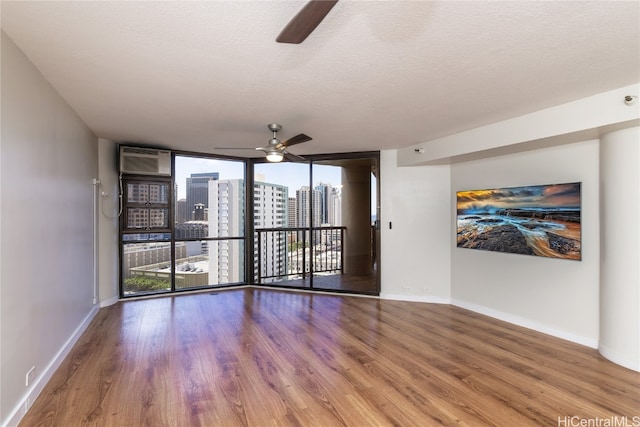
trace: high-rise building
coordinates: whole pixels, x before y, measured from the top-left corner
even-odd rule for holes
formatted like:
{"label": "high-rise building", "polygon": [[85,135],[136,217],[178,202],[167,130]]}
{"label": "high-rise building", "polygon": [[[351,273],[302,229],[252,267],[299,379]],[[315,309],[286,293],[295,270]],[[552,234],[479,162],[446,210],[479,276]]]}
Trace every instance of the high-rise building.
{"label": "high-rise building", "polygon": [[185,198],[180,198],[182,199],[177,200],[175,210],[176,210],[175,215],[175,220],[176,224],[181,224],[185,222],[189,221],[191,215],[187,207],[187,203]]}
{"label": "high-rise building", "polygon": [[254,185],[254,226],[257,228],[265,228],[288,227],[289,220],[288,215],[288,206],[289,202],[288,191],[288,187],[281,185],[263,182],[256,182]]}
{"label": "high-rise building", "polygon": [[328,216],[327,223],[334,226],[342,226],[342,207],[341,188],[333,187],[329,199],[329,203]]}
{"label": "high-rise building", "polygon": [[[254,182],[254,229],[267,228],[283,228],[289,226],[289,206],[288,187],[281,185],[263,182]],[[287,243],[286,234],[278,233],[264,233],[258,249],[257,237],[254,246],[254,259],[261,255],[260,262],[256,263],[255,268],[260,268],[260,276],[264,282],[275,281],[276,277],[287,274]]]}
{"label": "high-rise building", "polygon": [[195,204],[203,204],[205,209],[209,207],[209,181],[214,181],[219,179],[219,172],[208,172],[206,173],[197,173],[191,174],[191,176],[186,178],[186,203],[188,215],[187,221],[196,219],[194,216]]}
{"label": "high-rise building", "polygon": [[325,183],[320,182],[313,188],[320,193],[320,204],[319,208],[320,218],[320,224],[328,224],[329,210],[330,197],[332,189],[331,184]]}
{"label": "high-rise building", "polygon": [[[318,190],[312,189],[308,186],[304,186],[296,191],[296,198],[297,204],[296,209],[297,227],[307,227],[312,226],[316,227],[322,225],[322,193]],[[312,214],[314,218],[310,218]]]}
{"label": "high-rise building", "polygon": [[294,197],[289,197],[288,200],[288,206],[287,210],[288,216],[288,227],[298,227],[297,222],[296,213],[297,205],[296,198]]}
{"label": "high-rise building", "polygon": [[314,189],[320,192],[320,224],[334,225],[340,225],[341,221],[341,215],[340,211],[341,207],[341,202],[339,189],[328,183],[323,183],[321,182],[316,185]]}
{"label": "high-rise building", "polygon": [[[240,179],[230,180],[211,180],[208,184],[208,194],[209,206],[208,210],[209,232],[209,237],[221,238],[226,237],[238,237],[244,235],[245,202],[245,189],[244,180]],[[223,240],[208,241],[209,263],[209,284],[234,283],[244,281],[244,251],[243,240],[231,239]]]}
{"label": "high-rise building", "polygon": [[[245,182],[239,178],[230,180],[208,180],[208,237],[221,238],[230,237],[230,239],[224,239],[208,241],[209,267],[209,284],[236,283],[244,280],[244,240],[232,238],[244,235],[245,207]],[[283,228],[289,225],[289,206],[288,187],[264,182],[254,182],[254,229],[269,228]],[[287,272],[287,243],[285,234],[275,233],[263,233],[261,241],[261,248],[257,248],[257,237],[254,246],[256,263],[254,268],[260,268],[260,275],[264,281],[271,281]],[[258,262],[257,258],[259,253],[262,257]]]}

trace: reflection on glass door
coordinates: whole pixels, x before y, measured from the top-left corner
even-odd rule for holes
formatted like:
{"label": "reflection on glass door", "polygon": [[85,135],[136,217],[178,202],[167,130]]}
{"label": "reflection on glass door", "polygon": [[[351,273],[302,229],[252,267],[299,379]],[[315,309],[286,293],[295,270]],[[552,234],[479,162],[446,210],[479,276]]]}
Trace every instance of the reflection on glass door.
{"label": "reflection on glass door", "polygon": [[175,240],[175,288],[179,290],[244,282],[245,263],[244,248],[245,195],[244,162],[185,156],[175,156],[175,222],[174,226]]}

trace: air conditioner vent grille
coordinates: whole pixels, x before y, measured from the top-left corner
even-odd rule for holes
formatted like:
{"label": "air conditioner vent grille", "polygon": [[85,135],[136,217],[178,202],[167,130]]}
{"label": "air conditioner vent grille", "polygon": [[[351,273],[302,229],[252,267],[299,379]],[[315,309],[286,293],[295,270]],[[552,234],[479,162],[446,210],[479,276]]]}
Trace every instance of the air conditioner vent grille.
{"label": "air conditioner vent grille", "polygon": [[123,162],[122,169],[125,171],[135,171],[138,173],[158,173],[158,158],[142,157],[123,156]]}
{"label": "air conditioner vent grille", "polygon": [[157,156],[159,151],[156,149],[151,149],[136,147],[122,147],[122,152],[126,154],[142,154],[154,156]]}
{"label": "air conditioner vent grille", "polygon": [[146,175],[154,175],[171,176],[171,152],[167,150],[161,150],[133,147],[121,147],[120,156],[120,170],[122,173]]}

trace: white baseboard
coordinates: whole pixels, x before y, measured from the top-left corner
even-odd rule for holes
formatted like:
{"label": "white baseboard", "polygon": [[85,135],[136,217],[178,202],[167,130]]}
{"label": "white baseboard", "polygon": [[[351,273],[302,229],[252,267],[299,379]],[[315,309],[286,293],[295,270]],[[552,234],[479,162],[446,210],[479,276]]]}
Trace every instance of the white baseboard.
{"label": "white baseboard", "polygon": [[471,311],[511,323],[529,329],[579,344],[595,349],[599,347],[596,339],[573,334],[554,328],[548,326],[525,318],[506,313],[483,306],[465,302],[460,300],[452,299],[451,304]]}
{"label": "white baseboard", "polygon": [[18,404],[10,414],[2,425],[2,427],[10,427],[17,426],[26,413],[69,353],[91,322],[98,312],[99,306],[93,306],[91,310],[58,352],[48,365],[35,380]]}
{"label": "white baseboard", "polygon": [[100,308],[103,308],[114,304],[118,302],[119,301],[119,297],[117,296],[114,297],[100,302]]}
{"label": "white baseboard", "polygon": [[439,304],[450,304],[451,302],[449,298],[440,297],[434,296],[421,296],[397,294],[391,294],[381,293],[380,298],[382,299],[412,302],[432,303]]}
{"label": "white baseboard", "polygon": [[[459,300],[440,297],[424,296],[414,296],[398,294],[381,294],[379,298],[383,299],[414,302],[445,304],[449,304],[504,321],[529,329],[546,334],[595,349],[599,347],[596,339],[575,335],[559,329],[551,328],[546,325],[521,317],[506,313],[483,306],[469,303]],[[621,363],[622,366],[629,367],[629,365]],[[612,357],[619,357],[614,354]],[[613,358],[609,360],[615,361]],[[635,370],[639,370],[636,366]]]}
{"label": "white baseboard", "polygon": [[640,373],[640,360],[636,358],[636,359],[629,358],[629,357],[607,347],[600,343],[598,347],[598,351],[602,356],[611,361],[626,368],[633,370]]}

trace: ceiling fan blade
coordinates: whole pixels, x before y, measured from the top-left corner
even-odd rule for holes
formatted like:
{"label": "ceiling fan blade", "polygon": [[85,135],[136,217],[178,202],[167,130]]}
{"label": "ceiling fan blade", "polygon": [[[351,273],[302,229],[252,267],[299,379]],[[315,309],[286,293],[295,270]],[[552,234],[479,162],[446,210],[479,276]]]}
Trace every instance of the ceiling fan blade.
{"label": "ceiling fan blade", "polygon": [[290,161],[307,161],[302,157],[291,153],[284,151],[286,152],[283,152],[285,158]]}
{"label": "ceiling fan blade", "polygon": [[299,134],[291,138],[276,145],[276,149],[280,149],[284,147],[288,147],[297,144],[306,142],[312,140],[312,138],[304,134]]}
{"label": "ceiling fan blade", "polygon": [[283,43],[299,44],[307,38],[320,23],[337,2],[339,0],[310,0],[287,25],[278,36],[276,42]]}

